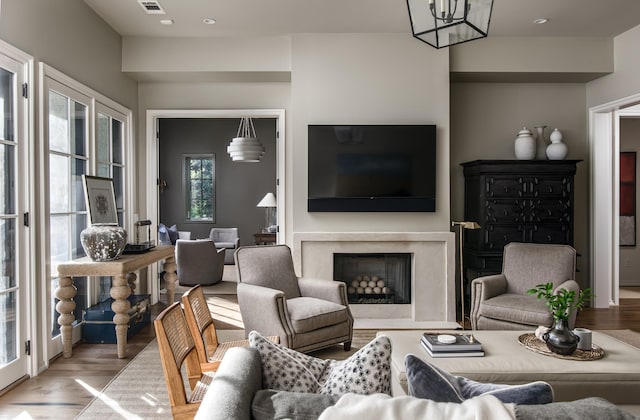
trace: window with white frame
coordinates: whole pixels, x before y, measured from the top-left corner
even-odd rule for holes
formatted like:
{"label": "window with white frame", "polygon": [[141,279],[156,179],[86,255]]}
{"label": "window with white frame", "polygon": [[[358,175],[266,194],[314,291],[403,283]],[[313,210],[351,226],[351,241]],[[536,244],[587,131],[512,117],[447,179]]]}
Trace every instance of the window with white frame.
{"label": "window with white frame", "polygon": [[212,153],[202,155],[185,155],[183,162],[184,186],[186,210],[186,220],[192,222],[215,222],[215,208],[214,204],[215,184],[215,157]]}
{"label": "window with white frame", "polygon": [[[85,255],[80,240],[80,233],[88,224],[82,180],[83,174],[113,178],[119,224],[127,229],[128,221],[126,216],[133,183],[130,179],[127,164],[132,147],[129,132],[131,112],[98,93],[46,65],[42,65],[41,70],[44,77],[43,96],[46,100],[43,113],[45,117],[45,143],[43,156],[48,170],[47,196],[49,200],[47,215],[48,222],[45,234],[48,239],[50,293],[52,338],[59,336],[58,316],[54,294],[58,282],[57,264]],[[110,277],[96,279],[74,278],[74,284],[77,288],[75,316],[77,324],[82,318],[82,311],[92,304],[109,296]]]}

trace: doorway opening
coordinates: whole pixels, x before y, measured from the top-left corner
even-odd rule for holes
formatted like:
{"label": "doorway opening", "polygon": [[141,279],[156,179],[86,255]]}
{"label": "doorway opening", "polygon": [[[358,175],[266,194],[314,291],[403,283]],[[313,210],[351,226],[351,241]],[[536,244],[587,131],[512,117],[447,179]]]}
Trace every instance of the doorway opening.
{"label": "doorway opening", "polygon": [[[260,109],[238,109],[236,110],[148,110],[146,118],[146,176],[144,182],[146,186],[146,204],[144,208],[144,218],[150,220],[153,226],[158,226],[160,209],[159,200],[160,189],[164,188],[159,175],[159,141],[158,132],[161,120],[168,119],[232,119],[235,123],[242,117],[249,117],[255,120],[260,119],[275,119],[275,152],[276,156],[275,185],[276,207],[276,212],[278,216],[278,230],[276,234],[276,243],[283,242],[287,231],[285,201],[284,193],[286,189],[285,167],[285,125],[284,110]],[[152,303],[157,302],[160,292],[157,267],[152,267],[148,270],[149,290],[152,296]],[[242,186],[242,179],[236,179],[239,191]],[[252,163],[235,163],[239,165],[252,165]],[[157,230],[152,233],[157,242]],[[224,159],[225,155],[218,158]]]}

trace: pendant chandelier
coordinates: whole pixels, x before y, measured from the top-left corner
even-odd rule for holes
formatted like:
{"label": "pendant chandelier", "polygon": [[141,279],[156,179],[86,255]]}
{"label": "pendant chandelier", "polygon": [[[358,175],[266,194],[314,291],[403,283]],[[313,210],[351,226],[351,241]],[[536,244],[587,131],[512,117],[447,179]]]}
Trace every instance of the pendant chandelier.
{"label": "pendant chandelier", "polygon": [[237,134],[226,149],[234,162],[259,162],[265,151],[264,147],[257,138],[253,124],[252,119],[247,117],[241,117]]}
{"label": "pendant chandelier", "polygon": [[438,49],[452,45],[486,37],[488,33],[489,26],[493,3],[493,0],[439,0],[407,0],[413,36]]}

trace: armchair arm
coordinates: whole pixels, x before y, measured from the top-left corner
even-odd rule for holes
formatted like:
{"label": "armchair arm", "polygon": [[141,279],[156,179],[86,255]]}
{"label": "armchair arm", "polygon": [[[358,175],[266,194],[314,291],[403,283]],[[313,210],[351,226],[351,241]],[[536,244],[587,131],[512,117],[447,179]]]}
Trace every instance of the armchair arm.
{"label": "armchair arm", "polygon": [[298,283],[301,294],[304,297],[312,297],[329,301],[343,305],[348,306],[348,301],[345,282],[331,281],[317,279],[299,278]]}
{"label": "armchair arm", "polygon": [[238,283],[237,288],[238,301],[245,329],[245,337],[250,331],[255,330],[266,336],[274,336],[276,335],[280,337],[280,344],[290,347],[293,345],[293,328],[289,319],[285,295],[282,291],[246,283]]}
{"label": "armchair arm", "polygon": [[471,304],[470,317],[473,329],[476,329],[479,316],[479,310],[481,302],[506,292],[507,288],[507,282],[504,274],[496,274],[498,275],[493,275],[481,277],[474,279],[471,284]]}

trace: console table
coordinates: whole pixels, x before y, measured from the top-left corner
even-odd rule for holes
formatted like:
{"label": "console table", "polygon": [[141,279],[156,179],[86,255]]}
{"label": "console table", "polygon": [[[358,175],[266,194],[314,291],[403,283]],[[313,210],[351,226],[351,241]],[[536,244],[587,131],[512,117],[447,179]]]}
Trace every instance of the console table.
{"label": "console table", "polygon": [[76,305],[74,300],[77,290],[73,283],[73,276],[109,276],[114,277],[109,295],[115,300],[112,304],[112,309],[115,313],[113,320],[115,325],[118,358],[126,358],[127,333],[130,304],[127,298],[135,289],[136,271],[155,263],[164,260],[164,267],[168,304],[173,303],[176,278],[175,250],[173,245],[166,245],[157,247],[144,253],[123,255],[116,260],[103,262],[94,261],[86,257],[59,264],[57,268],[59,280],[54,296],[59,299],[56,308],[60,315],[57,321],[60,326],[63,348],[63,358],[70,358],[72,354],[72,324],[75,319],[74,312]]}

